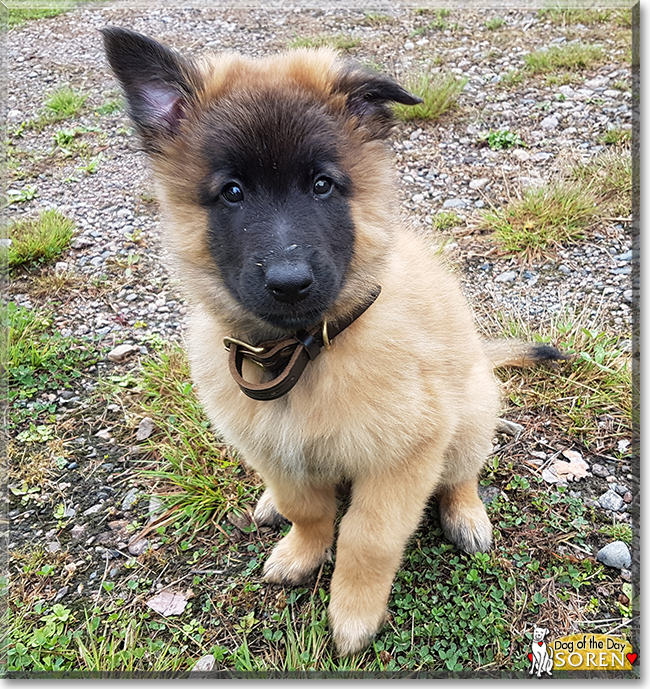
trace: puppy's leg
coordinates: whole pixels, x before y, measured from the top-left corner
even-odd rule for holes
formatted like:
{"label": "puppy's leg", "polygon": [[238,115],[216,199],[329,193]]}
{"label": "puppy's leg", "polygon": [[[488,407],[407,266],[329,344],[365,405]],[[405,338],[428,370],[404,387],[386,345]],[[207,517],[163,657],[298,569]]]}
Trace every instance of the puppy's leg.
{"label": "puppy's leg", "polygon": [[331,585],[330,622],[337,649],[341,655],[351,654],[361,650],[370,642],[385,620],[387,604],[393,579],[399,566],[406,542],[418,525],[428,498],[435,485],[435,479],[419,475],[413,476],[406,467],[401,475],[394,473],[357,479],[354,485],[351,506],[341,522],[337,546],[336,563]]}
{"label": "puppy's leg", "polygon": [[492,527],[484,506],[478,495],[478,485],[477,478],[454,485],[442,487],[438,493],[441,523],[445,536],[463,550],[469,553],[484,552],[489,549],[492,541]]}
{"label": "puppy's leg", "polygon": [[288,535],[276,545],[264,568],[264,576],[267,581],[281,584],[296,585],[304,581],[314,569],[331,557],[330,550],[333,540],[336,509],[335,487],[294,482],[283,480],[270,486],[275,505],[280,513],[292,522],[292,528]]}
{"label": "puppy's leg", "polygon": [[271,490],[267,488],[262,495],[257,504],[253,516],[255,523],[259,526],[266,526],[275,527],[279,526],[282,522],[286,521],[282,514],[277,510]]}

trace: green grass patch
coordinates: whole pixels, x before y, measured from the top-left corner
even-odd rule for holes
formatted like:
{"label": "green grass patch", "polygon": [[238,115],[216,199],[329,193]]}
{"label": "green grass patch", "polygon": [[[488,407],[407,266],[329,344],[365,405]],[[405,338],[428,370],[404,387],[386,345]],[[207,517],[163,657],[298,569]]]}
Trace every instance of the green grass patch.
{"label": "green grass patch", "polygon": [[458,97],[467,82],[467,78],[459,78],[454,75],[435,75],[423,74],[406,80],[405,88],[414,94],[422,98],[424,102],[413,106],[398,104],[393,105],[396,116],[403,121],[434,121],[440,118],[444,113],[457,107]]}
{"label": "green grass patch", "polygon": [[[195,532],[218,523],[229,510],[239,510],[252,500],[257,482],[226,449],[210,429],[210,424],[195,394],[185,353],[178,346],[169,346],[143,362],[140,378],[130,381],[136,384],[140,413],[146,415],[160,428],[165,430],[150,441],[150,446],[159,460],[144,473],[154,482],[154,490],[168,508],[171,522],[175,523],[179,533]],[[113,382],[121,385],[121,379]]]}
{"label": "green grass patch", "polygon": [[453,211],[442,211],[433,216],[432,226],[435,231],[443,231],[455,227],[463,223],[463,221],[457,213]]}
{"label": "green grass patch", "polygon": [[344,33],[333,34],[335,35],[322,34],[310,37],[297,37],[290,41],[288,45],[289,48],[314,48],[329,47],[342,52],[347,52],[360,45],[361,40]]}
{"label": "green grass patch", "polygon": [[570,177],[583,187],[586,191],[596,196],[598,200],[598,211],[601,216],[613,215],[627,217],[631,214],[632,186],[632,160],[630,151],[626,148],[618,148],[602,153],[587,162],[576,165],[570,172]]}
{"label": "green grass patch", "polygon": [[30,0],[18,0],[11,3],[7,8],[7,24],[9,28],[19,26],[28,21],[55,17],[74,8],[76,3],[66,0],[54,0],[53,2],[45,3],[34,2]]}
{"label": "green grass patch", "polygon": [[496,16],[489,19],[484,22],[484,26],[491,31],[496,30],[502,27],[506,24],[505,20],[501,16]]}
{"label": "green grass patch", "polygon": [[583,238],[587,229],[593,222],[597,212],[596,198],[579,184],[555,183],[547,186],[529,188],[525,190],[520,198],[511,200],[506,207],[489,211],[482,216],[485,227],[493,230],[495,239],[506,251],[523,254],[529,259],[537,259],[564,244],[574,242]]}
{"label": "green grass patch", "polygon": [[548,414],[555,418],[564,432],[579,439],[585,446],[605,454],[616,451],[616,437],[629,437],[631,430],[631,368],[630,355],[622,349],[623,336],[608,332],[586,309],[582,311],[568,310],[553,317],[542,337],[521,320],[500,316],[502,332],[508,336],[552,344],[573,357],[572,361],[550,368],[539,367],[525,370],[504,370],[500,373],[509,402],[529,413]]}
{"label": "green grass patch", "polygon": [[615,145],[628,143],[631,139],[631,130],[613,129],[607,131],[599,137],[599,142],[606,145]]}
{"label": "green grass patch", "polygon": [[38,219],[14,221],[6,230],[6,237],[11,240],[11,245],[1,250],[0,258],[10,270],[19,266],[32,267],[50,261],[57,256],[67,247],[73,235],[75,227],[74,222],[55,210],[51,209],[40,213]]}
{"label": "green grass patch", "polygon": [[607,9],[597,9],[562,7],[558,6],[557,8],[544,8],[537,11],[540,18],[550,20],[552,23],[564,26],[574,24],[582,24],[586,26],[590,26],[608,22],[612,17],[614,11]]}
{"label": "green grass patch", "polygon": [[524,80],[524,74],[522,70],[510,69],[509,71],[501,75],[498,83],[503,86],[507,88],[512,88],[520,85]]}
{"label": "green grass patch", "polygon": [[522,138],[517,133],[504,129],[496,131],[490,131],[479,139],[479,144],[487,144],[491,150],[497,150],[526,145]]}
{"label": "green grass patch", "polygon": [[53,422],[58,403],[49,401],[45,395],[63,389],[72,389],[84,375],[84,371],[97,362],[100,352],[87,341],[73,338],[65,338],[51,328],[51,314],[28,309],[9,301],[0,313],[4,336],[0,341],[0,360],[2,364],[2,382],[5,387],[7,406],[7,428],[23,431],[22,439],[29,442],[48,440],[52,437],[49,424]]}
{"label": "green grass patch", "polygon": [[96,111],[99,115],[108,115],[123,109],[123,103],[121,99],[113,99],[107,101],[97,108]]}
{"label": "green grass patch", "polygon": [[76,116],[80,113],[87,99],[87,95],[69,87],[61,87],[48,95],[44,103],[44,108],[45,118],[50,121],[57,121]]}
{"label": "green grass patch", "polygon": [[529,53],[523,56],[524,61],[528,70],[536,74],[542,74],[559,70],[582,70],[601,65],[605,56],[603,50],[600,46],[581,43],[570,43],[560,46],[551,46],[547,49]]}

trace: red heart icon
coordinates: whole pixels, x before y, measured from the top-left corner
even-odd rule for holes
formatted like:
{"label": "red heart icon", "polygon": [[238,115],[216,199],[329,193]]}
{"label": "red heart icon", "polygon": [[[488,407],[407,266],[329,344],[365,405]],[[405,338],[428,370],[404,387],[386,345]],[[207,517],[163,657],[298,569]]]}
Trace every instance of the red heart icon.
{"label": "red heart icon", "polygon": [[543,644],[543,642],[541,641],[537,643],[539,644],[537,645],[542,646]]}
{"label": "red heart icon", "polygon": [[528,653],[528,657],[531,662],[532,662],[533,657],[532,653]]}
{"label": "red heart icon", "polygon": [[638,657],[636,653],[628,653],[626,656],[629,662],[633,665],[637,658]]}

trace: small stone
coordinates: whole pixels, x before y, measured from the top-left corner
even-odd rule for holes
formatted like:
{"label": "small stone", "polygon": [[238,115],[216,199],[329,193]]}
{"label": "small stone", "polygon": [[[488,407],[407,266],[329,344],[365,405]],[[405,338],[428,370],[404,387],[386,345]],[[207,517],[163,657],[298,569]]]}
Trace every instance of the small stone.
{"label": "small stone", "polygon": [[593,475],[598,477],[605,478],[611,473],[605,466],[596,463],[592,465],[591,470]]}
{"label": "small stone", "polygon": [[405,50],[413,50],[415,46],[415,44],[411,41],[407,41],[403,46]]}
{"label": "small stone", "polygon": [[69,264],[66,262],[62,261],[60,262],[56,262],[55,265],[55,274],[60,274],[65,272],[68,270]]}
{"label": "small stone", "polygon": [[75,396],[75,392],[70,390],[65,390],[60,393],[60,395],[61,399],[65,400],[69,400],[73,397]]}
{"label": "small stone", "polygon": [[79,465],[75,462],[72,462],[67,465],[67,470],[73,470],[77,468],[78,466]]}
{"label": "small stone", "polygon": [[412,201],[415,203],[420,203],[425,199],[424,194],[420,193],[417,193],[419,194],[415,194],[412,198]]}
{"label": "small stone", "polygon": [[13,242],[12,239],[8,238],[0,238],[0,248],[7,248],[11,247]]}
{"label": "small stone", "polygon": [[513,157],[514,157],[521,162],[526,162],[530,159],[530,155],[527,151],[519,149],[515,149],[512,153]]}
{"label": "small stone", "polygon": [[101,510],[102,509],[102,505],[101,504],[97,504],[87,509],[83,512],[83,515],[88,516],[95,514]]}
{"label": "small stone", "polygon": [[214,669],[215,662],[215,658],[212,654],[208,654],[199,659],[191,671],[194,672],[208,672]]}
{"label": "small stone", "polygon": [[531,156],[531,159],[535,162],[543,162],[553,157],[552,154],[544,151],[539,151],[541,152],[536,153]]}
{"label": "small stone", "polygon": [[628,547],[623,541],[615,541],[601,548],[596,555],[596,560],[603,563],[606,566],[618,569],[626,569],[630,567],[631,563],[631,555]]}
{"label": "small stone", "polygon": [[631,503],[633,498],[632,493],[629,491],[628,491],[623,495],[623,499],[625,503]]}
{"label": "small stone", "polygon": [[443,206],[445,208],[463,208],[468,205],[465,200],[458,198],[451,198],[453,199],[448,199],[444,201]]}
{"label": "small stone", "polygon": [[469,186],[469,188],[475,190],[480,189],[486,185],[488,184],[489,180],[488,178],[478,178],[480,179],[475,179],[470,181]]}
{"label": "small stone", "polygon": [[130,489],[123,499],[121,506],[122,511],[127,511],[131,509],[137,498],[138,488],[134,487]]}
{"label": "small stone", "polygon": [[515,280],[518,274],[514,271],[508,271],[502,273],[494,278],[494,282],[511,282]]}
{"label": "small stone", "polygon": [[94,241],[91,239],[82,237],[78,237],[71,243],[71,247],[75,249],[81,249],[86,248],[93,245]]}
{"label": "small stone", "polygon": [[569,267],[563,264],[559,266],[558,267],[558,271],[566,275],[570,275],[572,271]]}
{"label": "small stone", "polygon": [[53,601],[53,603],[58,603],[68,592],[69,589],[66,585],[58,590],[56,595]]}
{"label": "small stone", "polygon": [[72,527],[71,532],[71,537],[74,539],[78,539],[82,537],[86,530],[86,526],[84,525],[77,524]]}
{"label": "small stone", "polygon": [[161,512],[163,512],[164,508],[164,503],[155,495],[150,497],[149,504],[148,515],[149,513],[149,523],[153,522],[159,517]]}
{"label": "small stone", "polygon": [[49,542],[47,547],[49,552],[53,553],[57,552],[62,549],[60,543],[56,541]]}
{"label": "small stone", "polygon": [[616,491],[619,495],[624,495],[628,490],[629,489],[625,486],[617,483],[615,483],[610,486],[610,490],[612,489]]}
{"label": "small stone", "polygon": [[129,355],[139,350],[139,348],[133,345],[129,344],[121,344],[114,348],[107,356],[108,359],[116,363],[122,363],[127,359]]}
{"label": "small stone", "polygon": [[619,261],[631,261],[632,257],[632,251],[630,250],[626,252],[625,253],[614,256],[615,259]]}
{"label": "small stone", "polygon": [[559,119],[555,116],[548,116],[543,119],[540,123],[540,127],[545,130],[550,131],[555,130],[559,124]]}
{"label": "small stone", "polygon": [[110,440],[111,438],[110,429],[103,429],[101,430],[95,434],[95,436],[104,440]]}
{"label": "small stone", "polygon": [[630,582],[632,579],[632,573],[629,569],[623,568],[620,573],[621,578],[625,581]]}
{"label": "small stone", "polygon": [[615,511],[620,511],[624,504],[623,498],[611,489],[599,497],[598,502],[603,509]]}
{"label": "small stone", "polygon": [[128,547],[128,552],[132,555],[137,557],[146,551],[149,546],[149,541],[146,539],[139,539]]}

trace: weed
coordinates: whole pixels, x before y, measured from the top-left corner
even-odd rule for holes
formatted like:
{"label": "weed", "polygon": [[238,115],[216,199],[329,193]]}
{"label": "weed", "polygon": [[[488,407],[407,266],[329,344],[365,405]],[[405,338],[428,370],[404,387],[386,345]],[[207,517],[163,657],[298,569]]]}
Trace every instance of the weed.
{"label": "weed", "polygon": [[521,198],[513,200],[504,208],[483,213],[485,226],[493,230],[495,237],[505,250],[525,254],[529,259],[538,258],[546,252],[563,244],[583,238],[585,231],[593,220],[596,213],[595,197],[580,186],[561,183],[555,183],[551,185],[526,189]]}
{"label": "weed", "polygon": [[599,530],[599,532],[604,534],[611,538],[625,542],[629,546],[632,542],[633,534],[631,526],[629,524],[619,523],[602,526]]}
{"label": "weed", "polygon": [[432,75],[424,74],[407,80],[405,87],[414,94],[422,98],[424,102],[413,106],[407,106],[399,104],[394,105],[394,111],[397,117],[404,121],[416,120],[423,121],[435,121],[445,112],[456,107],[458,97],[467,82],[467,78],[458,78],[454,75]]}
{"label": "weed", "polygon": [[46,99],[44,105],[45,115],[48,120],[53,121],[57,121],[69,118],[78,115],[87,100],[87,95],[79,92],[69,87],[61,87],[50,94]]}
{"label": "weed", "polygon": [[484,25],[488,30],[495,30],[500,28],[505,25],[505,21],[501,16],[496,16],[486,21],[485,20]]}
{"label": "weed", "polygon": [[459,215],[453,211],[443,211],[436,214],[433,218],[432,225],[434,230],[439,231],[445,230],[459,225],[463,222]]}
{"label": "weed", "polygon": [[522,138],[517,134],[508,130],[503,129],[496,131],[491,131],[479,138],[479,144],[483,143],[488,145],[491,150],[498,150],[518,146],[524,146],[526,145]]}
{"label": "weed", "polygon": [[61,271],[59,272],[46,272],[35,276],[29,285],[28,289],[30,294],[37,298],[47,297],[50,299],[57,297],[61,292],[68,292],[76,287],[80,286],[80,278],[74,273],[70,271]]}
{"label": "weed", "polygon": [[32,200],[38,196],[38,191],[36,187],[32,185],[27,185],[20,189],[8,189],[6,193],[7,195],[7,204],[26,202]]}
{"label": "weed", "polygon": [[607,131],[599,137],[599,143],[607,145],[628,143],[631,139],[631,130],[612,129]]}
{"label": "weed", "polygon": [[22,24],[29,20],[48,18],[55,17],[74,7],[74,2],[63,2],[54,7],[16,6],[8,7],[7,14],[7,26],[11,28]]}
{"label": "weed", "polygon": [[394,21],[393,17],[389,15],[372,12],[366,12],[364,22],[373,26],[378,26],[393,22]]}
{"label": "weed", "polygon": [[528,70],[536,74],[551,72],[555,70],[563,69],[572,71],[586,69],[601,64],[603,59],[603,49],[599,46],[580,43],[569,43],[561,46],[552,46],[547,49],[526,54],[523,58]]}
{"label": "weed", "polygon": [[16,221],[7,228],[6,235],[11,241],[11,245],[2,250],[3,256],[7,266],[11,269],[21,266],[31,267],[49,261],[60,254],[67,246],[74,232],[75,223],[55,210],[48,210],[40,213],[38,219]]}
{"label": "weed", "polygon": [[340,33],[333,35],[322,34],[311,37],[297,37],[289,42],[289,48],[300,48],[305,47],[309,48],[330,47],[338,51],[346,52],[360,45],[361,41],[347,34]]}

